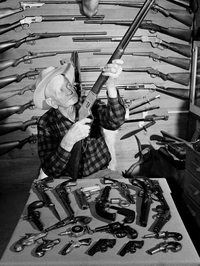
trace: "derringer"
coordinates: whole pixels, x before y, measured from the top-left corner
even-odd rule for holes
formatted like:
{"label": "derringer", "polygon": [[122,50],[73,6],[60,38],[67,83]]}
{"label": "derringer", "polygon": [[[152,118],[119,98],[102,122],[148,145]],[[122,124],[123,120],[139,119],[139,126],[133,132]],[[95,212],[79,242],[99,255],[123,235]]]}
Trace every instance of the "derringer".
{"label": "derringer", "polygon": [[92,218],[91,217],[83,216],[78,216],[76,217],[68,217],[47,228],[46,227],[45,232],[49,232],[49,231],[57,229],[65,226],[69,224],[73,224],[79,222],[85,225],[91,222]]}
{"label": "derringer", "polygon": [[40,219],[40,212],[35,210],[35,209],[40,208],[42,208],[44,206],[44,202],[42,201],[35,201],[31,203],[28,207],[28,214],[24,216],[24,219],[28,220],[29,222],[33,222],[40,231],[43,231],[43,224]]}
{"label": "derringer", "polygon": [[15,251],[18,252],[22,251],[25,247],[25,246],[29,246],[34,244],[38,240],[41,238],[45,237],[47,234],[46,232],[42,232],[40,233],[35,233],[37,234],[31,233],[26,233],[25,236],[24,236],[15,243],[14,248]]}
{"label": "derringer", "polygon": [[108,248],[113,248],[116,243],[116,239],[100,239],[88,250],[87,254],[91,256],[93,256],[95,253],[100,252],[106,252]]}
{"label": "derringer", "polygon": [[130,241],[124,245],[122,249],[120,250],[119,254],[120,256],[124,256],[127,253],[131,253],[131,254],[136,252],[136,249],[141,249],[143,247],[144,243],[143,239],[142,241]]}
{"label": "derringer", "polygon": [[56,239],[52,240],[43,239],[43,243],[42,243],[37,247],[35,252],[38,257],[43,257],[45,255],[46,251],[47,251],[51,250],[54,246],[60,243],[60,239]]}
{"label": "derringer", "polygon": [[71,252],[74,248],[78,248],[83,245],[88,246],[91,244],[92,240],[92,238],[84,238],[86,239],[81,239],[76,242],[74,240],[70,240],[68,244],[67,243],[61,251],[61,255],[66,255]]}
{"label": "derringer", "polygon": [[102,184],[111,184],[111,187],[116,188],[118,189],[120,193],[130,204],[134,204],[135,202],[135,195],[132,195],[130,192],[129,188],[127,184],[123,182],[120,182],[120,181],[109,178],[104,177],[100,180],[104,183]]}
{"label": "derringer", "polygon": [[136,230],[127,225],[125,225],[119,222],[113,222],[115,223],[110,223],[104,226],[98,227],[93,230],[93,232],[106,232],[111,234],[117,237],[118,238],[122,238],[128,235],[131,239],[133,239],[137,238],[138,234]]}
{"label": "derringer", "polygon": [[74,216],[74,211],[71,206],[70,204],[71,202],[69,198],[70,187],[72,186],[76,186],[77,184],[77,182],[75,181],[67,180],[58,185],[55,189],[58,194],[59,197],[62,202],[65,209],[66,210],[69,217]]}
{"label": "derringer", "polygon": [[177,232],[170,232],[166,231],[162,231],[157,233],[152,233],[144,235],[142,238],[146,239],[147,238],[163,239],[173,238],[174,240],[178,241],[182,240],[183,237],[182,234],[181,234]]}
{"label": "derringer", "polygon": [[181,250],[182,249],[182,245],[178,242],[168,242],[164,241],[166,242],[162,242],[158,244],[154,247],[146,251],[148,254],[152,255],[162,251],[163,252],[168,252],[168,250],[171,250],[173,252],[177,252]]}
{"label": "derringer", "polygon": [[47,184],[47,179],[45,178],[41,180],[35,180],[33,183],[33,184],[42,198],[42,199],[44,202],[46,207],[49,207],[52,211],[57,219],[60,221],[61,219],[59,214],[55,207],[55,205],[51,200],[49,196],[46,192],[48,190],[53,189],[53,187],[49,187]]}

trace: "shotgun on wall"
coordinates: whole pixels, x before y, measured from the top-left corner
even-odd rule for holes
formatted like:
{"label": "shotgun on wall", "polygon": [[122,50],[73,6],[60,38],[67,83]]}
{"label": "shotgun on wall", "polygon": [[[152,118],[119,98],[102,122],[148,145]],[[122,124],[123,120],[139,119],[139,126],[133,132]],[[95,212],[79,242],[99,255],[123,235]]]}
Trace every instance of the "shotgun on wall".
{"label": "shotgun on wall", "polygon": [[[125,50],[131,39],[139,27],[142,21],[145,17],[154,2],[154,0],[146,0],[143,6],[138,13],[132,23],[129,27],[124,36],[118,45],[108,62],[108,64],[113,62],[112,61],[115,59],[120,59],[122,56]],[[79,120],[89,116],[90,114],[91,109],[94,104],[96,100],[96,97],[105,83],[107,81],[108,77],[102,75],[102,72],[94,84],[94,85],[86,97],[83,103],[83,104],[79,110]],[[78,165],[74,165],[71,167],[72,171],[68,174],[73,178],[71,179],[77,179],[77,174],[73,171],[78,168],[79,168],[80,161],[79,160]],[[74,146],[72,150],[74,149],[80,152],[81,152],[80,146],[82,146],[81,141],[78,141]],[[77,155],[78,157],[77,153],[73,153]]]}

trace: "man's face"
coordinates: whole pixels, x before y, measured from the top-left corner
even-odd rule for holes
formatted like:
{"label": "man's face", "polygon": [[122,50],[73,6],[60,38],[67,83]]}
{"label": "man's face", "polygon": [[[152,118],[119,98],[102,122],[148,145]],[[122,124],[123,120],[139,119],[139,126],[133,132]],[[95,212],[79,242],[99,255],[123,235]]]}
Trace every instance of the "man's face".
{"label": "man's face", "polygon": [[73,86],[66,77],[62,75],[55,76],[57,77],[52,78],[48,85],[46,89],[46,97],[52,98],[52,100],[59,106],[57,107],[62,107],[66,108],[75,104],[78,100],[78,96]]}

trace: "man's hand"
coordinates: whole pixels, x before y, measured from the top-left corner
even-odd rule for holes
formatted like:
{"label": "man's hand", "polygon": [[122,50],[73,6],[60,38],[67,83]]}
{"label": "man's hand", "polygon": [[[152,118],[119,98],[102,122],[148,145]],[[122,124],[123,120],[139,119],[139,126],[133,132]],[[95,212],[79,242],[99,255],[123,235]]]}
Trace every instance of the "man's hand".
{"label": "man's hand", "polygon": [[92,121],[92,120],[88,118],[85,118],[75,123],[67,132],[63,138],[61,142],[61,147],[70,152],[73,147],[75,143],[89,136],[90,130],[90,125],[89,125]]}
{"label": "man's hand", "polygon": [[117,92],[115,86],[115,82],[122,72],[122,68],[123,60],[119,59],[115,59],[117,60],[113,60],[111,64],[108,64],[103,68],[102,73],[103,76],[107,76],[109,77],[106,83],[109,96],[112,98],[118,97],[117,96]]}
{"label": "man's hand", "polygon": [[95,15],[98,11],[98,8],[99,0],[82,0],[82,8],[83,12],[86,16],[90,18]]}

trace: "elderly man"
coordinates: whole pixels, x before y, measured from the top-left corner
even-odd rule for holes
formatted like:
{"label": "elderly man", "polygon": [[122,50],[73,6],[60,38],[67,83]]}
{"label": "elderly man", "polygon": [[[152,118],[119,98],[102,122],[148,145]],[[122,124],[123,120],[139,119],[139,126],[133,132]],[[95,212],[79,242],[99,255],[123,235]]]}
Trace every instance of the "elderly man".
{"label": "elderly man", "polygon": [[38,123],[38,153],[41,160],[41,166],[45,174],[54,178],[59,178],[62,176],[69,176],[67,171],[68,167],[67,165],[71,155],[71,152],[75,143],[82,140],[82,158],[80,163],[79,178],[87,177],[98,172],[100,170],[107,169],[111,156],[109,150],[102,133],[102,127],[109,130],[116,130],[124,123],[125,115],[125,109],[124,104],[115,87],[115,82],[121,73],[123,60],[118,59],[109,64],[104,67],[102,74],[108,77],[106,84],[107,88],[108,101],[107,105],[98,99],[92,107],[93,121],[89,118],[85,118],[77,122],[78,110],[83,100],[82,97],[78,98],[74,85],[74,66],[70,63],[62,66],[56,69],[52,67],[47,68],[40,73],[36,82],[36,87],[33,99],[36,106],[41,109],[48,110],[40,119]]}

